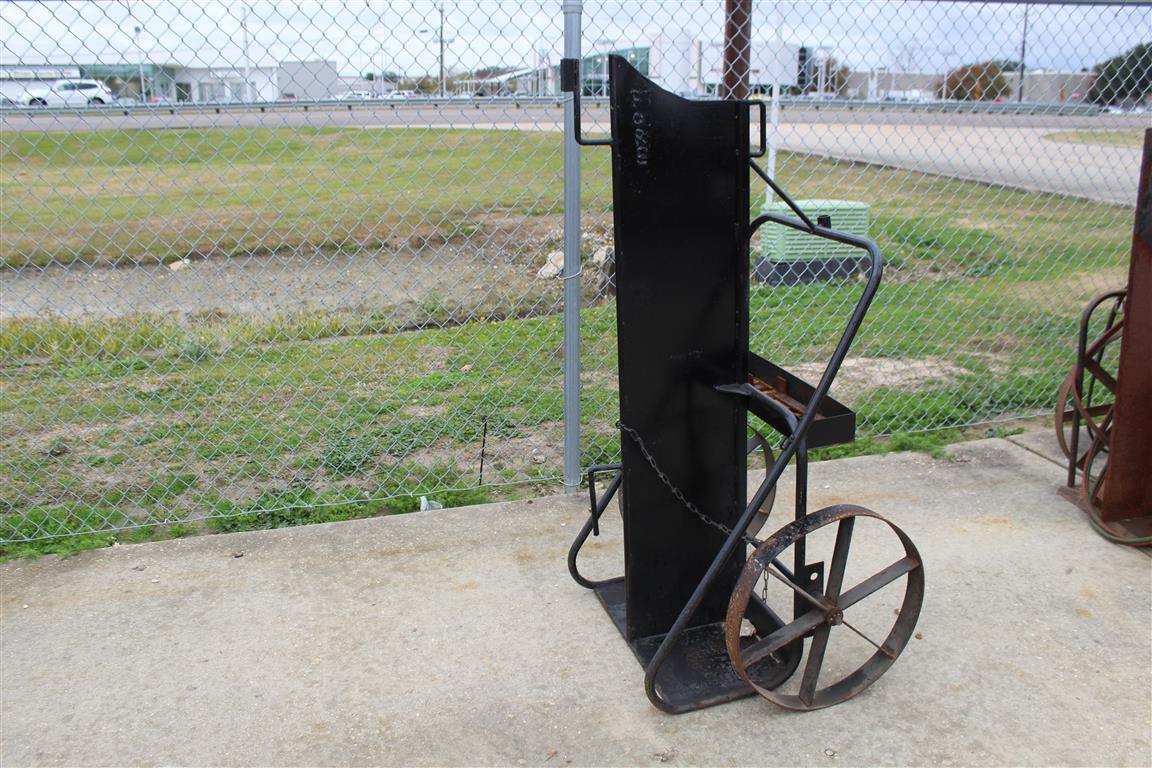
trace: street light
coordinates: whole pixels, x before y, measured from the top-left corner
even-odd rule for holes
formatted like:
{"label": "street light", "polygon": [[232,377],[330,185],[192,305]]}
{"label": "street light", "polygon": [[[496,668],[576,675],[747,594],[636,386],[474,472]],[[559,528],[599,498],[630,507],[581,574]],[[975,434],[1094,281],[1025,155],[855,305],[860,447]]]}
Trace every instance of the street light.
{"label": "street light", "polygon": [[1025,1],[1024,8],[1023,28],[1021,40],[1019,62],[1018,68],[1019,74],[1018,102],[1022,103],[1024,94],[1026,70],[1026,66],[1025,62],[1026,54],[1029,14],[1029,4]]}
{"label": "street light", "polygon": [[[445,44],[454,41],[454,38],[448,39],[444,39],[444,4],[441,2],[437,4],[437,8],[439,15],[439,24],[438,31],[434,33],[438,42],[439,48],[439,54],[438,58],[439,66],[439,83],[438,92],[441,97],[446,96],[445,65]],[[433,34],[432,30],[428,28],[422,28],[416,31],[420,34]]]}
{"label": "street light", "polygon": [[952,73],[952,69],[950,65],[951,57],[961,52],[949,47],[948,49],[941,51],[944,63],[944,72],[942,88],[942,96],[945,101],[950,100],[950,94],[949,81]]}
{"label": "street light", "polygon": [[141,103],[147,103],[145,93],[145,84],[143,64],[143,49],[140,41],[140,37],[142,30],[142,26],[136,25],[134,28],[134,40],[136,44],[138,56],[138,73],[140,88],[140,99]]}

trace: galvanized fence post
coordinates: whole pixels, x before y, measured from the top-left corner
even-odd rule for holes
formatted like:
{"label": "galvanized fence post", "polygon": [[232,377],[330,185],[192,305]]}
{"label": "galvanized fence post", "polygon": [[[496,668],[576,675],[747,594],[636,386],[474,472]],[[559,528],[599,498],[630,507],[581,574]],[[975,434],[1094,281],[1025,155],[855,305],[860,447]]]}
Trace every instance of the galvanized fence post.
{"label": "galvanized fence post", "polygon": [[[563,307],[564,329],[564,485],[567,492],[573,493],[579,490],[580,474],[580,313],[581,291],[580,171],[578,146],[576,142],[574,103],[572,97],[564,101],[564,142],[563,165],[564,187],[563,215],[564,241],[564,280]],[[580,60],[582,0],[564,0],[562,7],[564,22],[564,57]]]}

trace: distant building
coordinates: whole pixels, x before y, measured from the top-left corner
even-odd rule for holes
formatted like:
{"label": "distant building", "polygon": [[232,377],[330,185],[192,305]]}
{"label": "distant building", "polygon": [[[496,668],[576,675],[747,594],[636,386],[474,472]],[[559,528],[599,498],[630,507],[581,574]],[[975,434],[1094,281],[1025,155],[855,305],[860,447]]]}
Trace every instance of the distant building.
{"label": "distant building", "polygon": [[338,76],[338,82],[332,94],[337,94],[352,92],[357,92],[381,95],[397,90],[399,86],[398,80],[390,78],[383,78],[378,75],[370,80],[360,75],[354,76]]}
{"label": "distant building", "polygon": [[334,63],[321,60],[312,61],[288,61],[280,63],[277,73],[277,82],[280,97],[302,100],[320,100],[329,98],[345,90],[340,76]]}
{"label": "distant building", "polygon": [[[723,79],[723,43],[715,41],[707,42],[696,40],[684,33],[676,35],[663,35],[653,38],[648,45],[614,49],[584,57],[581,68],[585,95],[607,95],[608,55],[617,55],[626,59],[642,73],[668,90],[685,95],[717,94]],[[786,43],[778,38],[752,41],[749,61],[749,88],[754,93],[768,92],[775,82],[786,87],[796,84],[799,65],[798,58],[800,46]]]}
{"label": "distant building", "polygon": [[277,82],[277,66],[253,66],[246,68],[225,64],[212,66],[191,66],[179,67],[175,74],[175,92],[168,95],[178,101],[209,102],[273,101],[279,98],[280,93]]}
{"label": "distant building", "polygon": [[102,80],[119,98],[151,101],[160,99],[178,102],[270,102],[281,98],[286,94],[294,94],[295,98],[316,100],[330,98],[343,90],[341,79],[333,63],[322,61],[270,63],[254,62],[246,68],[236,57],[201,59],[189,64],[145,62],[141,63],[77,63],[65,65],[45,64],[0,64],[0,97],[19,103],[25,101],[29,93],[58,79],[79,78]]}

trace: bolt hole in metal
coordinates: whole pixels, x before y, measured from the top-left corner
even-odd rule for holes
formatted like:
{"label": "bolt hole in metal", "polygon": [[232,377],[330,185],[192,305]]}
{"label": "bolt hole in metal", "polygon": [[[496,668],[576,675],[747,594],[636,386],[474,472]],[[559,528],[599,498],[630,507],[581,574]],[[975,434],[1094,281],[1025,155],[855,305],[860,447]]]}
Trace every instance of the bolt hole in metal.
{"label": "bolt hole in metal", "polygon": [[[923,568],[916,548],[901,530],[862,507],[844,505],[820,510],[772,535],[752,554],[730,602],[726,638],[736,670],[755,687],[756,665],[773,662],[774,647],[804,636],[804,654],[796,675],[774,690],[757,689],[765,698],[792,710],[813,710],[837,704],[864,690],[889,669],[913,635],[923,595]],[[797,541],[804,539],[809,560],[825,562],[823,592],[790,583],[770,562],[790,561]],[[753,593],[778,615],[796,615],[795,619],[767,637],[745,630],[733,634],[733,626],[741,627]]]}

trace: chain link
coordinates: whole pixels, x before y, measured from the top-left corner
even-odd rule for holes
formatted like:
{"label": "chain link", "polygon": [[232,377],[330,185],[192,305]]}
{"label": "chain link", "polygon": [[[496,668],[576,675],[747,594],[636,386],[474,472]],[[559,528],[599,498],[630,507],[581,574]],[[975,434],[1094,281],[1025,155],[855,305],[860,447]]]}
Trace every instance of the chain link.
{"label": "chain link", "polygon": [[[662,483],[685,508],[705,524],[723,533],[727,536],[732,534],[732,530],[700,510],[693,502],[689,501],[683,493],[660,468],[637,431],[621,422],[617,421],[618,428],[632,439],[646,461]],[[742,534],[741,538],[748,544],[754,547],[758,547],[764,542],[746,534]]]}
{"label": "chain link", "polygon": [[[0,4],[0,470],[0,546],[151,526],[282,525],[380,509],[410,510],[421,495],[478,501],[505,493],[475,488],[558,480],[563,464],[563,289],[580,284],[582,391],[582,464],[616,463],[619,450],[611,152],[582,152],[581,264],[563,264],[563,104],[556,69],[564,48],[564,8],[556,0],[322,3],[198,0],[109,3],[42,0]],[[1150,4],[941,3],[913,0],[829,0],[815,29],[809,0],[756,3],[749,53],[753,98],[774,104],[763,165],[807,211],[877,240],[886,258],[884,285],[832,393],[858,413],[860,434],[872,436],[982,424],[1049,411],[1068,368],[1081,305],[1126,274],[1145,104]],[[722,80],[724,4],[718,0],[583,2],[582,71],[586,134],[606,135],[606,54],[619,53],[667,89],[713,99]],[[749,345],[805,380],[815,379],[860,290],[852,280],[807,282],[814,264],[843,259],[799,234],[765,226],[751,244]],[[751,213],[780,210],[780,200],[755,182]],[[677,501],[710,527],[720,527],[676,492]]]}

